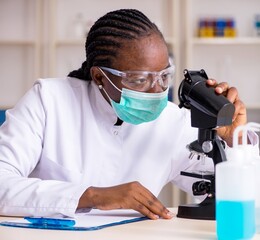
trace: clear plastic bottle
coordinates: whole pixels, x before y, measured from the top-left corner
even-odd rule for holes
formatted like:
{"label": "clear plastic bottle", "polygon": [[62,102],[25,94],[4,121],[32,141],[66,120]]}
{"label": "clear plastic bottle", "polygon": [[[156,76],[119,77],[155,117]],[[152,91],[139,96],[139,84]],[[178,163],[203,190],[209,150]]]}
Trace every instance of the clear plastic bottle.
{"label": "clear plastic bottle", "polygon": [[[260,163],[259,148],[253,148],[252,145],[250,150],[250,146],[248,146],[248,153],[251,154],[251,162],[254,168],[255,172],[255,178],[256,176],[255,183],[255,191],[256,189],[255,196],[255,210],[256,232],[259,233],[260,233],[260,191],[258,190],[260,185]],[[256,123],[248,123],[248,129],[249,129],[260,132],[260,124]]]}
{"label": "clear plastic bottle", "polygon": [[[249,129],[249,125],[237,127],[234,134],[233,147],[227,150],[227,161],[216,165],[216,216],[217,236],[219,240],[252,239],[256,231],[255,220],[255,185],[256,181],[254,165],[252,163],[252,150],[253,146],[247,144],[247,130]],[[241,145],[238,145],[238,134],[241,130],[243,134],[243,140]]]}
{"label": "clear plastic bottle", "polygon": [[256,219],[255,217],[256,225],[256,232],[259,233],[260,233],[260,191],[258,190],[260,185],[260,159],[259,154],[258,156],[254,156],[252,159],[252,163],[254,167],[255,171],[256,181],[256,187],[255,204],[255,213]]}

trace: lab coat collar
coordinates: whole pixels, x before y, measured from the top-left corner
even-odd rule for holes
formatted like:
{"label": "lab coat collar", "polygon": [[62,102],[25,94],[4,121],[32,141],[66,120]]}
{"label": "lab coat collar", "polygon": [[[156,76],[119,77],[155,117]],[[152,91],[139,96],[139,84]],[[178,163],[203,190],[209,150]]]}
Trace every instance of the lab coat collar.
{"label": "lab coat collar", "polygon": [[107,122],[112,125],[114,125],[117,121],[117,116],[113,108],[112,107],[106,100],[101,93],[97,85],[92,81],[91,82],[91,89],[93,89],[93,96],[90,97],[93,98],[94,102],[93,100],[94,107],[101,120],[102,121]]}

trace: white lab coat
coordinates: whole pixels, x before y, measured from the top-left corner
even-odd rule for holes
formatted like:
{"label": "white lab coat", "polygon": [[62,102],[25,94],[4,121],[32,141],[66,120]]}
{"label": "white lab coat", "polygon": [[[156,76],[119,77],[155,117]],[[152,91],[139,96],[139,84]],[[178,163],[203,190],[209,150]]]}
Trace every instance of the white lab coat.
{"label": "white lab coat", "polygon": [[[201,168],[201,162],[195,158],[190,160],[186,145],[197,138],[197,129],[190,127],[190,118],[189,111],[182,109],[170,102],[160,116],[154,121],[138,125],[132,125],[124,122],[121,126],[114,126],[117,118],[111,106],[103,97],[94,83],[71,78],[63,79],[44,79],[37,81],[33,87],[17,104],[14,108],[7,111],[6,116],[6,121],[0,129],[0,215],[23,215],[48,216],[59,214],[73,216],[76,210],[80,196],[90,186],[106,187],[134,181],[138,181],[157,196],[166,183],[172,182],[185,191],[191,192],[191,185],[194,179],[180,175],[180,171]],[[207,159],[204,169],[213,170],[213,165],[211,159]]]}

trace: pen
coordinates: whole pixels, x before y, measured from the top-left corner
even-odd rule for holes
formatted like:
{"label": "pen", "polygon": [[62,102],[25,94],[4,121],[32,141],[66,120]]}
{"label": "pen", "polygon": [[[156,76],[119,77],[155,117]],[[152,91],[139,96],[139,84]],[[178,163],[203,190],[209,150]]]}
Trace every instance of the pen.
{"label": "pen", "polygon": [[54,226],[65,227],[71,227],[75,225],[75,220],[71,219],[53,218],[35,217],[25,217],[24,219],[31,223],[31,224],[38,225]]}

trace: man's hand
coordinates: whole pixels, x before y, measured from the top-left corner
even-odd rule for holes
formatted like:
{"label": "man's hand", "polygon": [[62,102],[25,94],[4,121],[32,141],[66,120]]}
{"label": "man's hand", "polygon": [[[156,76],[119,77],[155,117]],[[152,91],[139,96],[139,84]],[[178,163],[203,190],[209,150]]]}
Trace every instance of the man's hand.
{"label": "man's hand", "polygon": [[236,127],[240,125],[243,125],[247,123],[247,117],[246,108],[243,102],[240,100],[237,89],[233,87],[229,87],[228,83],[224,82],[218,84],[215,80],[211,79],[209,79],[208,81],[207,79],[207,84],[215,87],[215,89],[216,93],[224,95],[230,102],[234,104],[235,108],[235,112],[233,118],[232,124],[231,125],[218,128],[217,131],[218,135],[224,140],[226,141],[229,146],[232,146],[233,142],[233,133]]}
{"label": "man's hand", "polygon": [[135,210],[152,219],[157,219],[160,217],[165,219],[169,219],[173,217],[173,214],[165,207],[162,204],[153,194],[138,182],[132,182],[116,186],[103,188],[91,187],[87,189],[81,197],[79,201],[78,208],[92,208],[92,207],[103,210],[120,209],[131,209]]}

